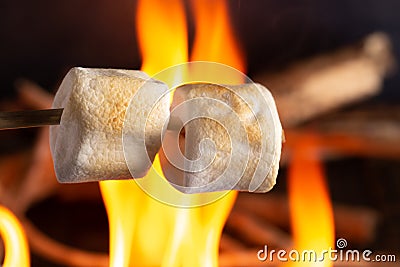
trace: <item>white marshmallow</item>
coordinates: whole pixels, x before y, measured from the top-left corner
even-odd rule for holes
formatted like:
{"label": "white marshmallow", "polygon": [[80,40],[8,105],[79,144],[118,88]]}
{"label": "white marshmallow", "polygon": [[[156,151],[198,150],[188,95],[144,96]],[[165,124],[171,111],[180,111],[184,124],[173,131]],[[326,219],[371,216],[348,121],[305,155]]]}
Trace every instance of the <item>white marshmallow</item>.
{"label": "white marshmallow", "polygon": [[[180,158],[168,147],[173,139],[168,132],[165,140],[171,140],[169,144],[163,142],[163,152],[168,160],[169,168],[174,165],[174,170],[169,173],[180,173],[181,178],[167,179],[172,183],[178,181],[184,182],[172,184],[179,190],[185,193],[196,193],[228,190],[232,189],[241,191],[260,192],[267,192],[275,185],[280,159],[283,135],[283,131],[272,95],[266,88],[259,84],[248,84],[233,86],[225,86],[209,84],[190,84],[177,88],[175,93],[171,117],[179,117],[185,125],[185,144],[184,153],[186,158]],[[185,169],[183,173],[180,169]]]}
{"label": "white marshmallow", "polygon": [[[53,108],[64,108],[60,125],[50,127],[50,145],[57,178],[60,183],[71,183],[95,181],[110,179],[127,179],[132,177],[139,178],[144,176],[147,172],[155,155],[158,151],[162,140],[162,128],[169,117],[169,99],[168,95],[158,102],[159,97],[164,94],[168,94],[168,88],[165,84],[151,79],[143,72],[130,70],[104,69],[72,68],[64,79],[54,99]],[[128,161],[128,166],[124,156],[124,148],[126,153]],[[146,90],[138,91],[144,85]],[[125,114],[128,120],[124,126]],[[123,136],[127,137],[123,146]],[[147,131],[144,138],[143,131]],[[131,101],[135,94],[135,99]],[[147,148],[147,152],[142,150]]]}

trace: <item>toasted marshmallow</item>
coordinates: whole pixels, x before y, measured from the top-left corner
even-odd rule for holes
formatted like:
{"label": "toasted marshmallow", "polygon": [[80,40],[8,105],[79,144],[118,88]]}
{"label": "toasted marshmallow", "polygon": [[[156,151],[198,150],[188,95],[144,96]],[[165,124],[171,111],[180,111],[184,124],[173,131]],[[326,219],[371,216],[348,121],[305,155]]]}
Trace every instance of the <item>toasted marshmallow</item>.
{"label": "toasted marshmallow", "polygon": [[[60,183],[73,183],[117,179],[139,178],[144,176],[150,167],[153,160],[160,147],[163,134],[162,129],[169,117],[169,97],[159,98],[163,95],[168,95],[168,88],[164,83],[150,79],[144,72],[129,70],[78,68],[71,69],[65,77],[54,99],[53,108],[64,108],[60,125],[50,127],[50,145],[57,178]],[[129,165],[127,162],[124,150],[129,157]],[[147,87],[138,93],[142,87]],[[123,143],[123,136],[127,138]]]}
{"label": "toasted marshmallow", "polygon": [[[224,86],[213,84],[189,84],[177,88],[174,97],[171,113],[171,117],[180,118],[184,127],[184,149],[170,147],[182,142],[176,134],[174,139],[168,131],[164,142],[162,157],[164,165],[164,173],[172,173],[174,177],[167,177],[171,184],[184,193],[196,193],[229,190],[234,190],[256,192],[268,192],[275,184],[279,166],[283,136],[283,132],[273,97],[267,89],[261,84],[250,84]],[[184,150],[184,157],[178,157],[180,150]]]}

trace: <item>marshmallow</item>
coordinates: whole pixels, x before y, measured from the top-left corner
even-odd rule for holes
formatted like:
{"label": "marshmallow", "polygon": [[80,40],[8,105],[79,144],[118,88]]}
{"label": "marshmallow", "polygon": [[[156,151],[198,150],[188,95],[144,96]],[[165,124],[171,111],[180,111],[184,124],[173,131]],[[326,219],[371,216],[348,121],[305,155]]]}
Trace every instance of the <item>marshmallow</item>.
{"label": "marshmallow", "polygon": [[[71,183],[95,181],[110,179],[123,179],[143,177],[151,166],[151,163],[160,147],[163,133],[162,129],[169,117],[169,105],[168,88],[165,84],[151,79],[143,72],[130,70],[104,69],[72,68],[65,77],[54,99],[53,108],[64,108],[59,126],[50,126],[50,145],[57,178],[60,183]],[[125,160],[124,150],[129,159]],[[159,100],[162,95],[168,96]]]}
{"label": "marshmallow", "polygon": [[[189,84],[177,88],[175,93],[171,111],[171,117],[180,118],[184,126],[185,140],[184,151],[182,157],[176,156],[179,148],[170,148],[179,142],[179,134],[175,136],[175,142],[168,132],[163,143],[163,159],[167,159],[168,167],[162,167],[166,169],[174,168],[168,173],[175,173],[175,177],[167,178],[174,187],[185,193],[196,193],[229,190],[235,190],[255,192],[267,192],[275,185],[280,159],[283,136],[283,131],[272,95],[266,88],[259,84],[250,84],[224,86],[212,84]],[[180,173],[181,179],[176,177]]]}

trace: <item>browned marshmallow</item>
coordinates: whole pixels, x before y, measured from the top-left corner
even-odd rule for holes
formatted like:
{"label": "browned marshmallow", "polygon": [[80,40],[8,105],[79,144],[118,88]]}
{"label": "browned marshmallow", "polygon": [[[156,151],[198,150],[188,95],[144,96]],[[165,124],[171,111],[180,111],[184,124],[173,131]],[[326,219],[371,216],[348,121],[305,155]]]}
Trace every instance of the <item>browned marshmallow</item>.
{"label": "browned marshmallow", "polygon": [[[177,182],[174,186],[179,190],[186,193],[193,193],[219,191],[232,189],[241,191],[260,192],[267,192],[275,185],[280,159],[283,133],[275,104],[272,96],[266,88],[259,84],[247,84],[232,86],[224,86],[212,84],[191,84],[178,87],[175,93],[171,117],[180,119],[184,123],[185,139],[184,158],[180,158],[169,147],[173,138],[165,138],[169,143],[163,142],[163,150],[170,165],[182,175],[181,183]],[[175,179],[169,179],[172,183]]]}
{"label": "browned marshmallow", "polygon": [[[159,97],[169,91],[165,84],[151,79],[143,72],[130,70],[73,68],[68,73],[64,79],[57,93],[53,104],[53,108],[64,108],[60,125],[50,127],[50,143],[57,179],[63,183],[73,183],[114,179],[138,178],[144,176],[150,167],[151,163],[161,144],[162,129],[169,116],[169,96],[154,104]],[[124,150],[130,150],[126,153],[129,157],[129,169],[125,159]],[[153,114],[157,112],[155,116],[148,116],[149,110],[154,105]],[[145,90],[138,91],[142,86],[146,86]],[[141,134],[146,130],[146,138]],[[127,137],[123,145],[123,135]],[[124,123],[126,117],[128,121]]]}

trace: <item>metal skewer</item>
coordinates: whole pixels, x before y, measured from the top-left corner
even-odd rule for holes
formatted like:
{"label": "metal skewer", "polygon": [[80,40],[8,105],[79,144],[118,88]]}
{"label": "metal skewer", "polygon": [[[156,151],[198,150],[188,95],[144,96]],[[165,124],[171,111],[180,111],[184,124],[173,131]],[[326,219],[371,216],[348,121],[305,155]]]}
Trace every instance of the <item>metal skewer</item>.
{"label": "metal skewer", "polygon": [[[14,129],[25,128],[38,127],[50,125],[59,125],[60,123],[62,114],[64,109],[60,107],[60,109],[33,110],[18,111],[8,112],[0,112],[0,130]],[[183,125],[180,119],[176,117],[170,116],[167,130],[180,131]]]}
{"label": "metal skewer", "polygon": [[24,128],[45,126],[48,125],[56,125],[60,124],[61,117],[64,109],[48,109],[46,110],[28,110],[24,111],[4,112],[0,112],[0,130]]}

